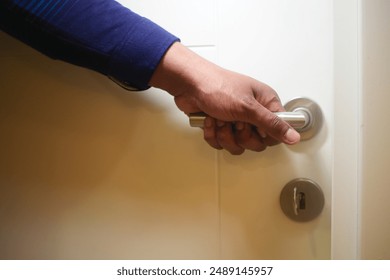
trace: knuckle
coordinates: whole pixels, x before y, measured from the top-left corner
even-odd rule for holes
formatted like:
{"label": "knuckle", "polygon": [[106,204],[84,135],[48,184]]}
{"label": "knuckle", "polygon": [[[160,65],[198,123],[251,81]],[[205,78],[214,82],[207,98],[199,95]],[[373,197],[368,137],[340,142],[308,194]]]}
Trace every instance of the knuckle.
{"label": "knuckle", "polygon": [[270,123],[273,128],[277,128],[280,127],[281,123],[282,125],[282,121],[277,115],[273,115],[275,116],[272,116]]}
{"label": "knuckle", "polygon": [[216,139],[220,142],[225,142],[229,141],[232,136],[230,131],[226,129],[219,129],[216,134]]}

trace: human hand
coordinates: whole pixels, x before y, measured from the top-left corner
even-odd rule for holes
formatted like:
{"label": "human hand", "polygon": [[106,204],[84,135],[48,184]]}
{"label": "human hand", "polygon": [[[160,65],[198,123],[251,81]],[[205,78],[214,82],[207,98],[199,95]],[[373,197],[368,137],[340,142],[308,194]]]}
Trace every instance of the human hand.
{"label": "human hand", "polygon": [[288,144],[294,144],[299,142],[300,137],[298,133],[272,112],[284,111],[277,94],[271,87],[250,77],[226,70],[200,57],[179,43],[175,43],[167,52],[151,79],[151,85],[164,89],[174,95],[177,107],[187,114],[194,112],[203,112],[210,116],[205,119],[204,132],[204,138],[211,146],[217,149],[225,149],[234,154],[241,154],[247,149],[255,151],[263,151],[266,147],[282,142]]}
{"label": "human hand", "polygon": [[[249,104],[256,103],[261,106],[254,107],[253,118],[249,113],[248,122],[241,121],[237,122],[226,122],[207,117],[206,118],[203,125],[205,139],[211,146],[217,149],[225,148],[233,154],[239,154],[243,153],[245,149],[256,151],[263,151],[268,146],[276,145],[281,141],[290,144],[296,139],[289,140],[287,135],[282,131],[281,138],[275,137],[271,129],[277,132],[278,126],[281,126],[282,120],[269,111],[275,112],[284,111],[275,91],[267,85],[247,77],[232,72],[230,73],[225,73],[223,77],[229,77],[226,81],[228,85],[226,90],[216,95],[222,97],[218,100],[220,108],[224,108],[223,104],[224,93],[231,89],[234,93],[235,90],[240,93],[244,92],[243,97],[236,93],[235,98],[242,99],[254,96],[253,101],[248,102]],[[249,123],[251,119],[256,117],[256,112],[260,115],[259,119],[265,123],[256,126]],[[237,111],[238,115],[231,117],[231,119],[238,119],[242,118],[242,113],[240,116],[240,108],[236,110],[231,105],[229,113]],[[208,102],[205,96],[202,100],[206,99],[203,111],[207,111],[207,105],[215,102]],[[189,105],[188,98],[184,97],[182,108]],[[243,105],[233,100],[225,103],[238,106]],[[296,133],[299,141],[299,135],[288,127],[286,131]],[[251,108],[244,108],[243,112],[250,112]],[[212,108],[210,112],[218,112],[218,108]],[[225,119],[230,118],[225,116],[219,117]],[[229,83],[234,80],[233,84]],[[265,119],[270,116],[269,120]]]}

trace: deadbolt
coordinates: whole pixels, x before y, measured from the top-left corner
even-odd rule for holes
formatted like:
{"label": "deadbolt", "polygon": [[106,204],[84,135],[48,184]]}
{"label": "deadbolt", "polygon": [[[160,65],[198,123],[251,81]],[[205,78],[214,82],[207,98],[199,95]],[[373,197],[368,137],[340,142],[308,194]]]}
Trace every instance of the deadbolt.
{"label": "deadbolt", "polygon": [[286,216],[295,221],[300,222],[305,222],[310,221],[314,219],[320,215],[323,209],[325,201],[323,193],[319,185],[313,181],[309,179],[305,178],[298,178],[293,180],[286,184],[282,191],[280,195],[280,203],[282,210]]}

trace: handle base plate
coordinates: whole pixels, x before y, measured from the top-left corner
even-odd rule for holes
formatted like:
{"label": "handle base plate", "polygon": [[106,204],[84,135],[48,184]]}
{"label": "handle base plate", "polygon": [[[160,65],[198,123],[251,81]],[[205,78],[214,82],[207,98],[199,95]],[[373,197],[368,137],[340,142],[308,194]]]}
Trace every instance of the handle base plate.
{"label": "handle base plate", "polygon": [[320,130],[323,122],[321,110],[317,103],[307,98],[302,97],[298,97],[291,100],[284,105],[286,111],[291,112],[303,112],[309,116],[309,122],[302,128],[295,128],[300,133],[301,137],[301,141],[309,140],[315,136]]}

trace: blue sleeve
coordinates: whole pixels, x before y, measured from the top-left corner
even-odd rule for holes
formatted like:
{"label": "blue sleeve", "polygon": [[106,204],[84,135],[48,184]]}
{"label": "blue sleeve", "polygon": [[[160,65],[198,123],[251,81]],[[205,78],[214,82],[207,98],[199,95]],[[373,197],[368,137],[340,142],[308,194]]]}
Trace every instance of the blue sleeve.
{"label": "blue sleeve", "polygon": [[113,0],[0,0],[0,28],[4,31],[17,38],[43,53],[55,59],[59,59],[97,71],[127,85],[141,89],[145,89],[149,87],[148,83],[155,69],[163,56],[170,46],[179,39],[151,21],[131,11]]}

